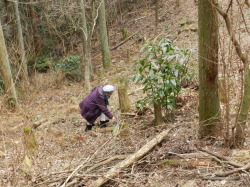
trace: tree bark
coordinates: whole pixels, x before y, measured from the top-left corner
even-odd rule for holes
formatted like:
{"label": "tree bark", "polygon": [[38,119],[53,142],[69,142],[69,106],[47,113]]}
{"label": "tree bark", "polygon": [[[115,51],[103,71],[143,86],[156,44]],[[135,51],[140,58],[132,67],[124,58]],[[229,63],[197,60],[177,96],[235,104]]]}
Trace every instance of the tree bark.
{"label": "tree bark", "polygon": [[120,84],[118,88],[118,92],[119,100],[120,108],[121,112],[127,112],[129,111],[131,107],[130,105],[130,101],[128,97],[127,91],[127,87],[126,84]]}
{"label": "tree bark", "polygon": [[217,13],[215,9],[212,5],[216,0],[200,0],[198,7],[198,15],[199,19],[198,23],[199,29],[199,121],[200,125],[199,134],[200,138],[217,135],[219,129],[218,125],[220,120],[220,109],[218,91],[218,22]]}
{"label": "tree bark", "polygon": [[161,125],[163,122],[162,112],[162,108],[160,104],[158,103],[159,104],[154,104],[154,117],[155,117],[154,121],[154,125]]}
{"label": "tree bark", "polygon": [[99,29],[101,45],[102,55],[103,62],[103,66],[106,70],[109,66],[110,68],[111,63],[110,52],[108,40],[108,36],[106,23],[105,8],[105,2],[106,1],[102,0],[101,1],[100,7],[98,11],[99,12],[98,19]]}
{"label": "tree bark", "polygon": [[82,32],[82,36],[83,50],[83,64],[85,75],[84,74],[85,80],[85,85],[87,90],[90,91],[91,89],[90,81],[91,75],[90,76],[91,70],[91,62],[90,45],[90,39],[87,27],[87,22],[85,13],[85,9],[86,1],[84,0],[79,0],[80,7],[81,11],[81,21],[82,29],[81,27]]}
{"label": "tree bark", "polygon": [[159,4],[158,0],[155,0],[155,24],[157,29],[158,25],[158,19],[159,21],[158,16],[158,11],[159,7],[158,4]]}
{"label": "tree bark", "polygon": [[3,79],[4,84],[5,88],[5,92],[8,96],[7,103],[11,105],[11,106],[15,108],[18,103],[17,98],[17,96],[11,72],[10,66],[9,59],[5,43],[2,27],[1,22],[0,23],[0,72]]}
{"label": "tree bark", "polygon": [[17,24],[17,28],[18,36],[20,51],[21,60],[22,74],[22,78],[26,81],[28,81],[28,75],[27,62],[25,53],[24,42],[22,28],[20,17],[18,5],[18,0],[15,3],[14,1],[15,13]]}
{"label": "tree bark", "polygon": [[243,96],[242,101],[242,106],[241,104],[240,112],[238,117],[238,121],[236,126],[236,130],[235,137],[233,138],[235,142],[234,143],[236,147],[242,147],[244,146],[245,138],[246,123],[250,106],[250,71],[247,66],[245,71],[244,88]]}
{"label": "tree bark", "polygon": [[118,175],[121,170],[129,166],[141,158],[145,155],[151,150],[159,143],[164,139],[166,138],[166,137],[172,129],[169,129],[162,132],[155,137],[141,148],[135,153],[131,155],[124,160],[119,163],[109,170],[104,176],[99,178],[91,184],[91,186],[96,187],[102,186],[104,184],[110,179]]}
{"label": "tree bark", "polygon": [[29,5],[29,10],[31,22],[32,23],[31,25],[33,33],[32,32],[33,37],[34,47],[36,53],[40,53],[41,51],[41,47],[42,45],[40,36],[38,30],[36,26],[37,16],[37,14],[34,7],[34,4],[29,4],[28,7]]}

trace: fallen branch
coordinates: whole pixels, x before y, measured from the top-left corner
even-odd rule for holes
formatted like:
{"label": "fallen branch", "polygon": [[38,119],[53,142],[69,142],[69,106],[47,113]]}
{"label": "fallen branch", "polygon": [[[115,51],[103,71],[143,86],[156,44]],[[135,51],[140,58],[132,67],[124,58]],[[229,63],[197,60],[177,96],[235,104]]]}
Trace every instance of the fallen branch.
{"label": "fallen branch", "polygon": [[84,170],[84,174],[86,174],[91,171],[101,166],[111,162],[112,161],[116,160],[120,160],[124,159],[128,157],[128,155],[116,155],[112,157],[97,164],[89,168],[85,171]]}
{"label": "fallen branch", "polygon": [[222,173],[219,173],[215,174],[216,176],[221,177],[226,177],[230,175],[235,173],[243,171],[241,172],[245,172],[250,169],[250,164],[248,164],[244,166],[230,171]]}
{"label": "fallen branch", "polygon": [[128,41],[142,30],[147,27],[153,24],[152,23],[152,22],[148,24],[140,29],[129,37],[124,40],[115,46],[110,49],[112,50],[116,49]]}
{"label": "fallen branch", "polygon": [[32,128],[37,129],[38,129],[38,130],[46,127],[53,124],[57,123],[61,121],[65,121],[65,118],[63,117],[56,117],[54,118],[49,120],[47,119],[40,119],[42,120],[35,122],[36,123],[32,124]]}
{"label": "fallen branch", "polygon": [[209,151],[205,149],[199,148],[198,147],[199,150],[207,153],[218,158],[222,160],[226,160],[222,163],[225,163],[238,168],[240,167],[244,167],[243,166],[242,164],[235,163],[237,162],[232,161],[226,157],[219,155],[215,153]]}
{"label": "fallen branch", "polygon": [[214,176],[201,176],[202,179],[207,180],[216,181],[220,181],[224,180],[231,181],[239,180],[241,178],[239,176],[235,176],[230,178],[226,177],[217,177],[213,175]]}
{"label": "fallen branch", "polygon": [[138,160],[146,154],[151,150],[167,136],[172,129],[172,128],[162,132],[155,137],[135,153],[131,155],[124,160],[119,163],[109,170],[104,176],[97,179],[96,181],[92,182],[91,186],[96,187],[102,186],[104,184],[110,179],[118,175],[121,170],[129,166]]}
{"label": "fallen branch", "polygon": [[120,113],[120,115],[127,116],[136,116],[136,114],[134,113]]}
{"label": "fallen branch", "polygon": [[119,134],[119,133],[113,136],[108,140],[100,147],[90,156],[84,161],[76,168],[75,169],[67,178],[65,181],[60,187],[65,187],[67,183],[71,178],[72,177],[76,174],[78,170],[84,166],[84,164],[88,162],[96,156],[99,152],[100,151],[107,145],[105,144],[107,144],[115,137]]}
{"label": "fallen branch", "polygon": [[[87,173],[99,167],[115,160],[121,160],[127,158],[128,155],[116,155],[112,157],[97,164],[89,168],[85,171],[83,173],[79,174],[79,177],[83,177],[86,176]],[[68,184],[64,186],[66,187],[73,186],[75,184],[79,182],[79,180],[78,179],[74,179],[72,182],[68,183],[66,183]]]}

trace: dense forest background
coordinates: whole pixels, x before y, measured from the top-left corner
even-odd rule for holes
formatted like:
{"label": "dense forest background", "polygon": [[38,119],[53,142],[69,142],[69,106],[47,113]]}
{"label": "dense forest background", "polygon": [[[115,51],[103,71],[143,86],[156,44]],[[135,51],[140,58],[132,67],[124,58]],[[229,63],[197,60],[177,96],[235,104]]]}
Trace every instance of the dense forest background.
{"label": "dense forest background", "polygon": [[[223,17],[218,13],[219,32],[218,37],[219,51],[218,60],[219,76],[220,115],[222,119],[216,136],[199,139],[200,124],[199,119],[199,62],[198,1],[188,0],[109,0],[105,1],[106,12],[105,12],[111,63],[104,65],[98,18],[99,1],[82,0],[76,1],[58,0],[24,1],[1,1],[1,22],[12,76],[17,95],[18,105],[13,104],[5,93],[6,86],[0,75],[0,186],[95,186],[113,167],[118,173],[105,178],[105,186],[245,186],[250,186],[249,169],[250,152],[249,147],[250,141],[248,123],[245,132],[245,140],[242,147],[234,147],[229,143],[234,134],[242,103],[245,66],[238,54],[239,49],[249,52],[249,37],[248,24],[250,20],[248,1],[219,1],[222,8],[227,11],[234,31],[230,33]],[[171,83],[181,87],[177,92],[170,92],[169,98],[176,93],[174,103],[166,101],[167,107],[162,108],[163,117],[161,125],[157,125],[156,102],[144,103],[142,99],[150,95],[138,77],[138,64],[147,58],[142,50],[146,43],[151,47],[165,41],[169,46],[170,51],[182,51],[184,62],[187,58],[188,79]],[[97,85],[113,84],[117,89],[110,100],[110,109],[117,118],[118,122],[103,129],[95,126],[92,132],[84,132],[85,122],[79,113],[78,104]],[[88,43],[91,64],[89,70],[90,86],[86,81],[86,50],[84,42]],[[122,93],[126,94],[129,109],[122,112],[119,89],[125,85]],[[146,152],[120,169],[115,167],[123,161],[139,154],[144,145]],[[85,31],[81,4],[85,5],[86,26]],[[27,67],[27,76],[23,68],[25,63]],[[236,39],[241,46],[235,47]],[[235,40],[231,40],[234,33]],[[180,67],[171,66],[172,69]]]}

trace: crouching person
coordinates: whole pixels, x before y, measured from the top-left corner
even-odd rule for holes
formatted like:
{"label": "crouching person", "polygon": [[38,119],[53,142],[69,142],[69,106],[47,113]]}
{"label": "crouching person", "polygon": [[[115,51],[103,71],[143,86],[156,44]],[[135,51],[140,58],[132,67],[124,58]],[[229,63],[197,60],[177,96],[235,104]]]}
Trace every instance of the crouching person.
{"label": "crouching person", "polygon": [[82,117],[87,121],[87,123],[85,131],[87,131],[91,130],[97,118],[100,116],[100,123],[101,127],[106,127],[106,123],[110,121],[106,119],[105,115],[106,116],[113,121],[115,121],[115,118],[109,110],[108,111],[107,105],[109,105],[109,104],[108,100],[114,91],[116,89],[111,85],[107,85],[105,86],[101,86],[95,87],[87,97],[83,100],[81,102],[79,105],[81,112]]}

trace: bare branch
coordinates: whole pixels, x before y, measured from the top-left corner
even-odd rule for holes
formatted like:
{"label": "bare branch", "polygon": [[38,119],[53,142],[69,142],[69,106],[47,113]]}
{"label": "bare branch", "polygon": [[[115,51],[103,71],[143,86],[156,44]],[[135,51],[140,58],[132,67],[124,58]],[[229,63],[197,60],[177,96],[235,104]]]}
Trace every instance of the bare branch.
{"label": "bare branch", "polygon": [[245,0],[245,4],[250,8],[250,4],[249,0]]}
{"label": "bare branch", "polygon": [[151,150],[167,136],[172,129],[172,128],[162,132],[155,137],[150,141],[138,150],[136,153],[132,154],[109,170],[103,177],[100,177],[89,186],[97,187],[101,186],[107,182],[109,180],[114,177],[118,175],[121,170],[129,166],[135,162],[146,154]]}
{"label": "bare branch", "polygon": [[245,16],[244,16],[242,8],[240,3],[239,0],[236,0],[239,6],[240,12],[241,12],[241,16],[242,16],[245,27],[248,34],[250,35],[250,34],[246,21]]}
{"label": "bare branch", "polygon": [[226,13],[228,13],[228,12],[230,8],[231,6],[232,8],[232,0],[231,0],[228,6]]}
{"label": "bare branch", "polygon": [[228,33],[232,42],[235,47],[237,53],[244,65],[248,64],[247,63],[247,55],[243,53],[242,49],[238,41],[235,36],[235,31],[234,33],[233,27],[231,23],[231,21],[227,13],[223,11],[223,10],[218,4],[214,4],[214,5],[221,16],[224,18],[226,25]]}
{"label": "bare branch", "polygon": [[101,0],[96,10],[96,16],[94,20],[93,19],[93,23],[90,35],[91,37],[92,35],[93,34],[96,23],[96,21],[98,17],[98,12],[102,2],[104,1],[102,0]]}
{"label": "bare branch", "polygon": [[240,168],[237,168],[233,170],[222,173],[219,173],[215,174],[216,176],[221,177],[226,177],[230,175],[238,172],[242,172],[243,171],[244,172],[245,170],[245,172],[250,169],[250,164],[248,164]]}

